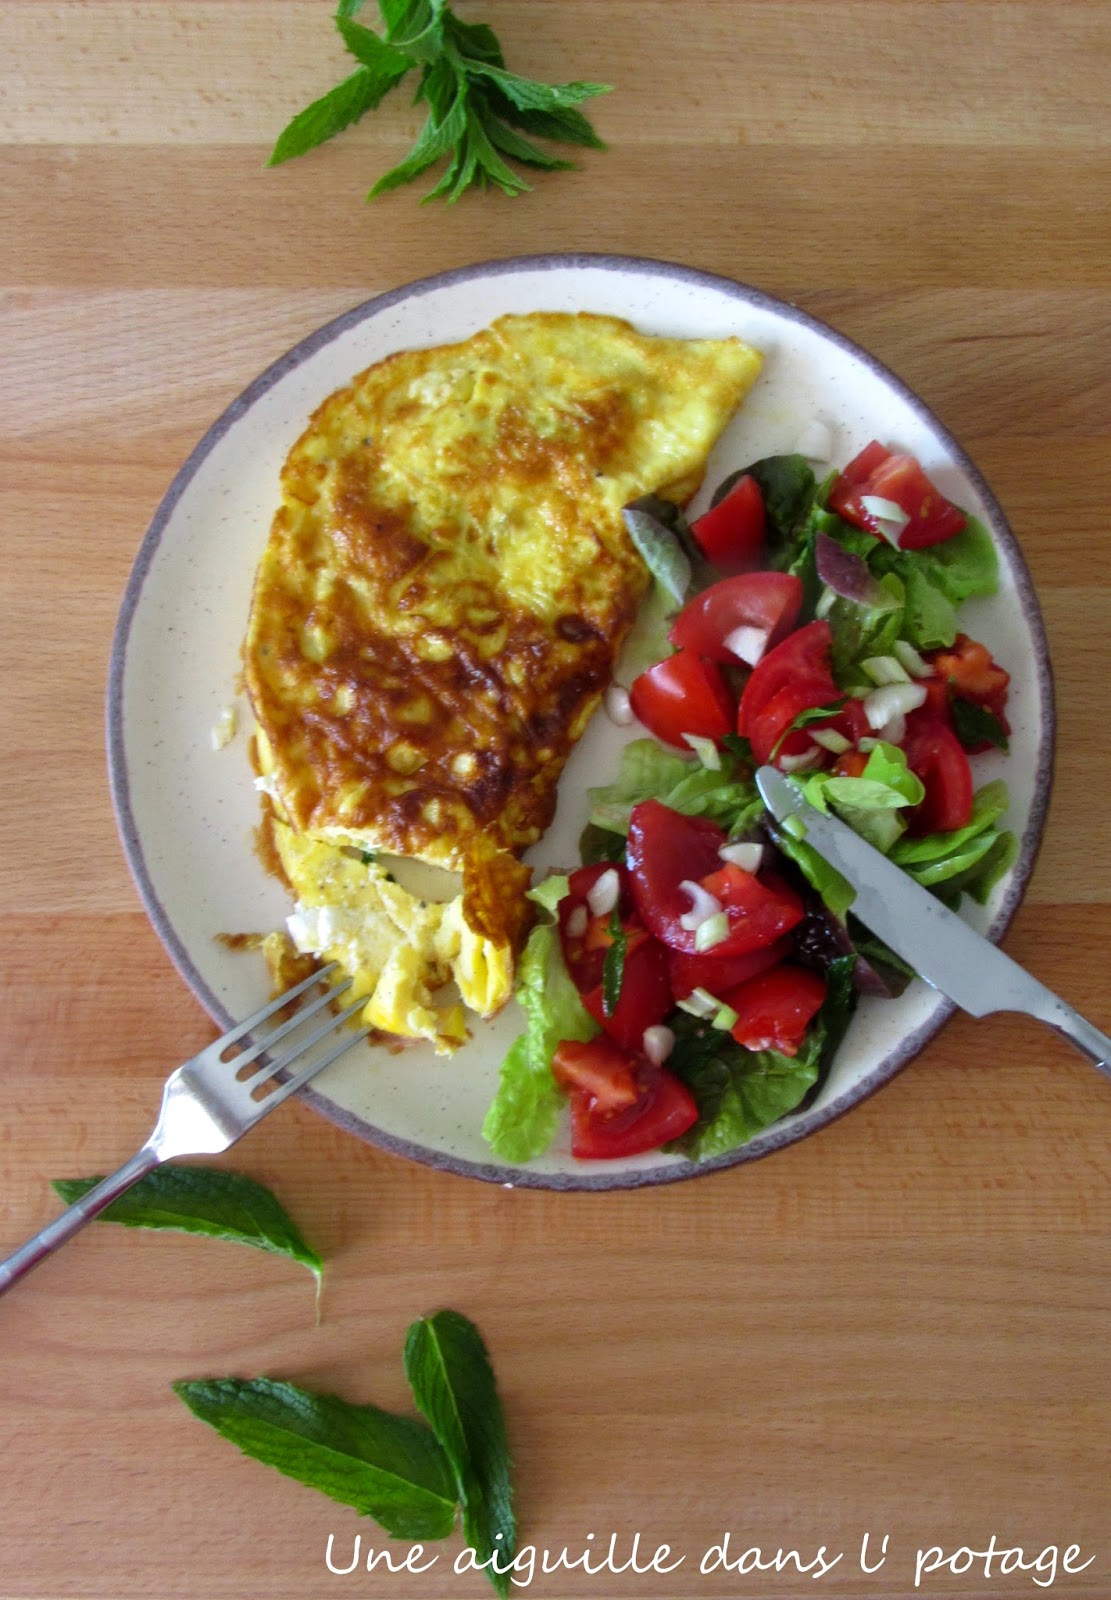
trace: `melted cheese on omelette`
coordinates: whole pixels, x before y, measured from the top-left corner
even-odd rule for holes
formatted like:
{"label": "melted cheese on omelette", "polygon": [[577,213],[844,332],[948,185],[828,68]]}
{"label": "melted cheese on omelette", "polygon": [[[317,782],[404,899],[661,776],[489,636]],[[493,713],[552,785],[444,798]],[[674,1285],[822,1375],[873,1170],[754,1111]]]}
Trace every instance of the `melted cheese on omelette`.
{"label": "melted cheese on omelette", "polygon": [[[605,688],[649,579],[622,526],[621,506],[649,491],[683,502],[697,489],[713,442],[760,372],[761,356],[737,339],[686,341],[646,337],[618,318],[539,313],[505,317],[459,345],[401,352],[377,364],[323,403],[285,462],[280,507],[258,571],[245,649],[246,679],[259,727],[259,758],[279,805],[281,862],[303,908],[334,904],[344,915],[324,929],[300,915],[298,947],[337,957],[369,994],[367,1020],[386,1030],[452,1047],[462,1034],[457,1010],[434,1003],[438,984],[453,979],[467,1004],[487,1016],[511,993],[513,952],[526,924],[521,900],[528,873],[513,858],[539,838],[552,816],[559,773]],[[354,858],[352,847],[413,857],[463,871],[462,892],[430,921],[403,907],[404,891],[385,895],[375,863]]]}

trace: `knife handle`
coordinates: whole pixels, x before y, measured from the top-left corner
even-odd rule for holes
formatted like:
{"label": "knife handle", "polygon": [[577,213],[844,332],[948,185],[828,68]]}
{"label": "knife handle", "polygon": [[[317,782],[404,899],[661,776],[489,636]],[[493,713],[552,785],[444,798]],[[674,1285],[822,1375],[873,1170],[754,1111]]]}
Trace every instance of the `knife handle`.
{"label": "knife handle", "polygon": [[1030,1009],[1030,1014],[1049,1025],[1068,1039],[1095,1064],[1098,1070],[1111,1077],[1111,1039],[1054,993],[1040,985],[1044,993],[1044,1002]]}

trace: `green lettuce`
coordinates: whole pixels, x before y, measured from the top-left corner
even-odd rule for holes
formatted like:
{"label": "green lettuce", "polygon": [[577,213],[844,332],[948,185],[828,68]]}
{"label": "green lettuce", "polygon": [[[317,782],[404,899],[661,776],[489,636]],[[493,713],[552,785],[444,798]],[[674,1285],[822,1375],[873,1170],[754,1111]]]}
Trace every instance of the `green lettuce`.
{"label": "green lettuce", "polygon": [[776,1050],[750,1051],[707,1023],[679,1013],[671,1022],[677,1040],[667,1064],[688,1085],[699,1107],[699,1119],[686,1135],[669,1147],[701,1161],[733,1150],[798,1107],[820,1080],[843,1037],[855,1007],[856,996],[851,979],[856,956],[838,957],[827,970],[828,995],[796,1056],[790,1057]]}
{"label": "green lettuce", "polygon": [[905,829],[906,822],[899,814],[900,810],[918,805],[925,797],[925,789],[920,779],[908,769],[904,752],[899,747],[880,741],[870,753],[867,764],[859,777],[842,777],[820,771],[800,780],[805,799],[818,810],[828,814],[832,810],[878,849],[888,853]]}
{"label": "green lettuce", "polygon": [[[565,1098],[551,1075],[551,1060],[561,1041],[585,1041],[598,1032],[598,1025],[586,1011],[563,962],[557,926],[548,921],[533,928],[518,964],[516,998],[526,1015],[526,1030],[511,1046],[501,1066],[498,1090],[483,1122],[483,1135],[498,1157],[518,1164],[529,1160],[545,1150],[554,1135]],[[531,897],[551,910],[566,891],[567,879],[554,877],[533,891]]]}
{"label": "green lettuce", "polygon": [[[749,829],[764,820],[765,809],[742,757],[728,750],[721,752],[721,769],[708,768],[700,760],[680,756],[649,738],[632,741],[624,747],[618,776],[611,784],[588,789],[590,827],[626,835],[633,806],[652,797],[681,814],[707,817],[734,834]],[[607,859],[596,838],[586,841],[597,859]]]}

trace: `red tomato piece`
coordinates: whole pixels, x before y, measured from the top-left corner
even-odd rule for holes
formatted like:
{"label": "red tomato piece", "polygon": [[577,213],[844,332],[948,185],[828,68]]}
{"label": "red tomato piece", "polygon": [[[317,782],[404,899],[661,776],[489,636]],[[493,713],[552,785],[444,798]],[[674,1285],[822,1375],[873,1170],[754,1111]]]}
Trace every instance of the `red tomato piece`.
{"label": "red tomato piece", "polygon": [[901,549],[916,549],[942,542],[960,532],[967,520],[964,513],[944,497],[931,482],[916,459],[908,454],[893,454],[873,440],[846,468],[835,482],[829,496],[828,506],[845,520],[877,536],[881,536],[879,518],[863,503],[866,497],[873,496],[891,501],[907,514],[909,521],[899,534],[898,544]]}
{"label": "red tomato piece", "polygon": [[561,1086],[585,1094],[597,1112],[614,1112],[634,1106],[643,1096],[643,1088],[637,1077],[635,1059],[610,1038],[600,1036],[587,1042],[563,1041],[557,1048],[552,1063],[553,1076]]}
{"label": "red tomato piece", "polygon": [[750,569],[760,566],[763,556],[766,533],[766,524],[763,494],[755,478],[746,473],[718,503],[691,524],[691,533],[708,560],[722,568]]}
{"label": "red tomato piece", "polygon": [[668,953],[661,944],[644,930],[628,933],[618,1001],[613,1013],[605,1015],[603,983],[581,994],[584,1007],[611,1037],[627,1049],[641,1051],[645,1030],[663,1020],[674,1004],[669,978]]}
{"label": "red tomato piece", "polygon": [[635,679],[630,690],[632,712],[657,738],[687,752],[691,749],[682,736],[688,733],[718,741],[732,731],[734,712],[732,697],[717,667],[690,650],[680,650]]}
{"label": "red tomato piece", "polygon": [[723,642],[738,627],[751,627],[769,633],[769,647],[777,643],[794,628],[803,600],[803,585],[799,578],[786,573],[763,571],[728,577],[712,585],[689,601],[676,618],[668,634],[670,642],[716,662],[736,665],[739,659]]}
{"label": "red tomato piece", "polygon": [[908,730],[904,743],[908,766],[922,780],[926,791],[925,798],[908,816],[908,830],[918,835],[949,831],[966,826],[971,818],[973,795],[973,779],[967,755],[954,733],[944,723],[925,721],[918,712],[916,720],[908,719]]}
{"label": "red tomato piece", "polygon": [[[803,681],[822,685],[830,702],[841,697],[832,675],[829,659],[833,633],[828,622],[819,619],[791,633],[768,653],[751,673],[741,697],[738,718],[738,731],[745,737],[751,737],[751,723],[774,696],[782,690]],[[823,704],[820,698],[813,704]]]}
{"label": "red tomato piece", "polygon": [[[960,632],[950,648],[928,652],[928,658],[939,677],[930,683],[940,682],[946,701],[945,721],[952,721],[951,703],[953,699],[963,699],[991,713],[997,720],[1004,736],[1011,732],[1005,713],[1011,676],[996,663],[986,647]],[[992,748],[991,740],[983,740],[965,747],[972,754]]]}
{"label": "red tomato piece", "polygon": [[743,982],[776,965],[787,956],[792,947],[789,939],[782,938],[768,945],[740,955],[720,956],[712,950],[697,955],[670,949],[667,954],[671,989],[676,1001],[683,1000],[698,987],[719,998]]}
{"label": "red tomato piece", "polygon": [[860,451],[846,466],[835,481],[828,496],[828,508],[843,516],[842,505],[853,490],[868,482],[873,472],[883,463],[889,459],[892,453],[878,441],[873,440]]}
{"label": "red tomato piece", "polygon": [[718,899],[729,923],[727,936],[712,948],[718,957],[742,954],[775,941],[803,919],[802,901],[787,885],[767,874],[760,879],[720,860],[719,850],[726,841],[724,832],[706,819],[682,816],[654,800],[639,803],[632,811],[628,847],[632,893],[641,917],[653,935],[672,950],[697,954],[696,931],[683,927],[681,918],[691,909],[691,894],[680,886],[685,880],[699,884]]}
{"label": "red tomato piece", "polygon": [[718,870],[701,880],[701,887],[720,901],[728,918],[730,931],[726,939],[711,949],[721,956],[745,954],[774,943],[805,918],[805,908],[799,895],[782,879],[770,872],[756,876],[731,863],[723,863]]}
{"label": "red tomato piece", "polygon": [[565,964],[580,995],[601,985],[605,954],[613,939],[608,930],[609,914],[596,916],[590,910],[587,896],[601,877],[609,870],[617,871],[619,882],[618,910],[624,927],[634,914],[627,869],[622,865],[599,864],[578,868],[569,878],[568,892],[559,903],[557,909],[561,948]]}
{"label": "red tomato piece", "polygon": [[[570,875],[568,892],[556,908],[563,959],[587,1010],[610,1036],[626,1048],[640,1050],[645,1029],[661,1021],[674,1004],[669,983],[666,951],[646,930],[631,899],[628,870],[621,864],[611,866],[603,863],[578,869]],[[618,912],[626,941],[618,1001],[611,1015],[606,1015],[604,1005],[604,966],[607,953],[615,940],[610,928],[612,913],[592,914],[587,896],[608,870],[617,872],[619,881]]]}
{"label": "red tomato piece", "polygon": [[643,1153],[657,1148],[687,1131],[698,1118],[698,1108],[689,1090],[675,1075],[664,1068],[652,1068],[644,1062],[639,1074],[644,1093],[636,1105],[607,1115],[598,1113],[595,1103],[582,1091],[573,1091],[571,1097],[572,1153],[576,1158],[587,1160],[614,1159]]}
{"label": "red tomato piece", "polygon": [[670,947],[695,953],[694,933],[681,929],[679,918],[691,908],[690,894],[678,887],[683,880],[699,881],[722,865],[719,850],[727,840],[724,831],[708,819],[681,815],[652,799],[633,807],[627,847],[632,894],[641,918],[652,934]]}
{"label": "red tomato piece", "polygon": [[737,1012],[737,1020],[730,1032],[736,1041],[750,1050],[775,1049],[786,1055],[796,1055],[811,1021],[824,1002],[827,990],[826,980],[818,973],[794,964],[784,963],[745,982],[725,997],[726,1003]]}
{"label": "red tomato piece", "polygon": [[839,698],[840,692],[831,680],[800,680],[779,690],[751,721],[748,735],[755,759],[759,765],[780,760],[783,755],[798,754],[813,744],[803,728],[789,734],[792,723],[804,712],[822,706]]}

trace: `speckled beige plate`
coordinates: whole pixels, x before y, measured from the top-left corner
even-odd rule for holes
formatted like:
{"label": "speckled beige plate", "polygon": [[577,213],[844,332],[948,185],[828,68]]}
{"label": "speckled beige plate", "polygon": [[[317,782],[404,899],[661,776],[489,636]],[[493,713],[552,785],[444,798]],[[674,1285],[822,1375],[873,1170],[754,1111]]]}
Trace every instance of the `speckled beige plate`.
{"label": "speckled beige plate", "polygon": [[[740,336],[766,352],[766,370],[714,453],[707,481],[763,455],[793,449],[802,427],[817,417],[830,425],[838,465],[876,435],[916,454],[942,490],[990,526],[1001,556],[1001,592],[961,611],[967,630],[987,643],[1012,672],[1012,755],[977,757],[977,782],[1005,775],[1013,801],[1008,821],[1023,841],[1019,861],[986,908],[970,907],[968,917],[981,931],[998,938],[1018,905],[1039,842],[1052,771],[1052,694],[1044,630],[1025,564],[1000,508],[975,467],[919,399],[869,355],[796,308],[734,282],[663,262],[604,256],[543,256],[483,264],[424,280],[358,306],[281,357],[214,423],[173,482],[143,543],[124,598],[114,646],[109,693],[109,747],[113,796],[125,849],[146,909],[182,976],[221,1027],[258,1006],[267,992],[261,958],[224,949],[217,934],[279,927],[289,907],[280,886],[263,872],[251,844],[259,812],[245,748],[246,708],[240,701],[240,732],[223,751],[213,752],[211,732],[234,695],[252,580],[277,500],[280,465],[317,403],[363,368],[399,349],[463,339],[505,312],[585,310],[625,316],[646,332],[681,337]],[[905,1066],[951,1013],[950,1004],[918,982],[899,1001],[863,1003],[817,1100],[742,1148],[701,1167],[662,1153],[611,1163],[582,1165],[570,1157],[566,1132],[545,1156],[523,1169],[494,1165],[479,1131],[505,1050],[521,1024],[512,1004],[452,1059],[418,1048],[395,1054],[361,1045],[316,1080],[305,1096],[319,1111],[369,1141],[416,1159],[486,1180],[560,1188],[607,1188],[670,1181],[756,1158],[818,1130],[869,1095]],[[530,857],[539,868],[573,865],[587,786],[613,777],[622,735],[599,715],[563,773],[556,822]]]}

